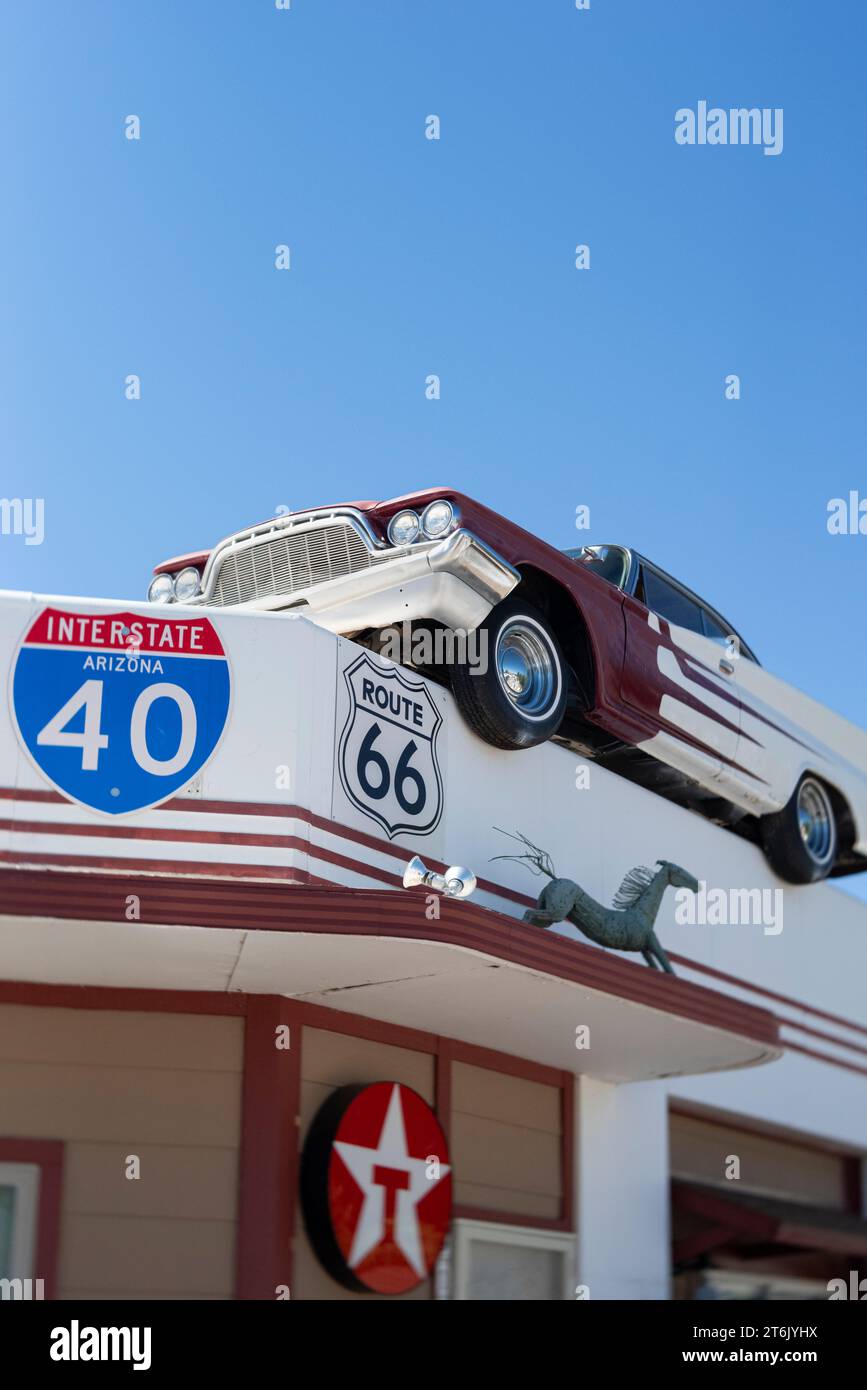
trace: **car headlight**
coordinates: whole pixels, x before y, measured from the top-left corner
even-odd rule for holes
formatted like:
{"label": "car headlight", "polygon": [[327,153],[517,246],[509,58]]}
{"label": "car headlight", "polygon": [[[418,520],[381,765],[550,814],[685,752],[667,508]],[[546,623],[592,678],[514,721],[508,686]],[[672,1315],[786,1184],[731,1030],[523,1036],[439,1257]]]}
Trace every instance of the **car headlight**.
{"label": "car headlight", "polygon": [[447,534],[456,526],[458,519],[456,508],[448,500],[442,499],[431,503],[425,508],[421,518],[421,527],[425,536],[430,539],[438,538]]}
{"label": "car headlight", "polygon": [[177,602],[185,602],[195,597],[200,591],[200,575],[198,570],[191,565],[181,570],[174,578],[174,594]]}
{"label": "car headlight", "polygon": [[174,583],[171,575],[167,573],[160,573],[154,577],[149,586],[147,597],[150,602],[164,604],[173,602],[175,597]]}
{"label": "car headlight", "polygon": [[420,533],[421,524],[417,513],[409,508],[395,514],[389,523],[387,531],[388,538],[392,545],[399,546],[412,544],[418,537]]}

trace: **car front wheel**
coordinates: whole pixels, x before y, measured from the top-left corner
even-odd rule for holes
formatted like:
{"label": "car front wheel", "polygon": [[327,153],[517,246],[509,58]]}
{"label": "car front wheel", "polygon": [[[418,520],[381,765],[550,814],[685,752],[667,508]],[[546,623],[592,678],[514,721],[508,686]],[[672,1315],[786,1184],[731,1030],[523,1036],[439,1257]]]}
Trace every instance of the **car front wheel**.
{"label": "car front wheel", "polygon": [[567,669],[559,642],[543,614],[520,598],[511,596],[496,606],[479,629],[479,661],[474,665],[467,662],[458,663],[451,672],[451,687],[465,720],[479,737],[496,747],[511,750],[528,748],[547,741],[559,728],[565,711],[567,694]]}
{"label": "car front wheel", "polygon": [[836,818],[831,798],[825,785],[811,774],[804,774],[789,801],[780,812],[761,818],[762,838],[766,856],[777,873],[789,882],[803,884],[819,881],[827,877],[836,859],[838,838]]}

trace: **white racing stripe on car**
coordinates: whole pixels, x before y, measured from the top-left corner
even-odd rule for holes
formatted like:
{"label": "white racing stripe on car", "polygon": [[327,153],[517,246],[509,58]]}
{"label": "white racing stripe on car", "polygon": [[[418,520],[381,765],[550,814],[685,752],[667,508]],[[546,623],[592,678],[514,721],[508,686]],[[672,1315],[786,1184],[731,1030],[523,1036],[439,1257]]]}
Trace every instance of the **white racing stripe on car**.
{"label": "white racing stripe on car", "polygon": [[660,704],[660,714],[661,718],[674,725],[714,750],[715,722],[673,696],[663,695]]}
{"label": "white racing stripe on car", "polygon": [[699,773],[703,773],[709,781],[718,776],[719,758],[703,752],[666,731],[658,733],[649,739],[640,741],[636,747],[694,779]]}

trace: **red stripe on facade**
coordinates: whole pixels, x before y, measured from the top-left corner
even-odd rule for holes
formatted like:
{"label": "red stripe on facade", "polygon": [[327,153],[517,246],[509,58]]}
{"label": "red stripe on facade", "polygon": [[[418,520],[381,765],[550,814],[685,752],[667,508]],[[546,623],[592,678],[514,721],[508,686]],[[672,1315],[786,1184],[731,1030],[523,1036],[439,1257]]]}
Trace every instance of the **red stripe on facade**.
{"label": "red stripe on facade", "polygon": [[[799,1009],[830,1022],[867,1036],[867,1026],[852,1021],[802,1002],[790,996],[755,985],[743,980],[739,977],[685,957],[669,952],[669,959],[673,962],[759,995],[764,998]],[[793,1022],[790,1026],[799,1026]]]}
{"label": "red stripe on facade", "polygon": [[[156,829],[103,825],[95,829],[79,824],[8,821],[0,821],[0,830],[11,830],[23,834],[63,835],[109,839],[179,843],[223,844],[236,847],[281,848],[315,858],[392,886],[401,886],[402,880],[399,876],[365,862],[350,858],[294,835],[262,835],[253,833],[240,836],[231,832]],[[179,861],[96,858],[7,851],[0,858],[28,861],[109,865],[113,863],[126,867],[156,866],[154,871],[162,872]],[[250,878],[295,875],[306,872],[286,867],[239,861],[232,865],[220,865],[214,861],[193,861],[199,873],[226,873],[234,869],[238,875]]]}
{"label": "red stripe on facade", "polygon": [[858,1065],[830,1055],[801,1045],[791,1041],[784,1041],[783,1045],[788,1049],[820,1061],[831,1064],[867,1077],[867,1068]]}
{"label": "red stripe on facade", "polygon": [[[168,868],[185,876],[275,880],[317,886],[328,886],[332,881],[317,877],[304,870],[274,866],[218,864],[206,861],[175,861],[106,857],[68,856],[0,851],[0,862],[50,864],[62,868],[94,868],[165,875]],[[292,818],[405,862],[410,851],[366,832],[331,821],[296,804],[289,805],[175,798],[159,811],[190,811],[201,814]],[[867,1036],[867,1026],[852,1021],[674,952],[668,952],[671,961],[681,966]],[[348,857],[338,855],[309,841],[280,836],[262,838],[263,842],[294,840],[304,853],[385,883],[399,885],[401,876]],[[60,794],[48,790],[0,788],[0,799],[47,804],[70,804]],[[478,884],[483,890],[524,907],[535,907],[536,898],[481,877]],[[197,840],[198,835],[222,835],[227,832],[155,831],[137,828],[141,838],[153,837]],[[256,833],[243,833],[227,843],[258,844]],[[445,862],[429,858],[426,862],[439,872],[447,868]],[[51,833],[66,833],[68,827],[56,825]],[[794,1020],[780,1020],[797,1029],[802,1026]],[[23,822],[3,822],[19,829]],[[845,1041],[832,1039],[845,1047]]]}
{"label": "red stripe on facade", "polygon": [[[261,803],[179,798],[175,798],[156,809],[157,813],[182,812],[295,819],[340,838],[349,840],[405,863],[412,851],[356,828],[347,826],[319,815],[298,804]],[[0,788],[0,800],[7,799],[48,804],[70,805],[65,798],[54,792]],[[479,877],[478,884],[481,889],[526,907],[536,906],[536,899],[488,879]],[[449,866],[444,861],[428,858],[427,865],[441,873]],[[235,843],[257,843],[253,833],[244,832],[241,838],[236,838]],[[193,838],[197,832],[179,830],[172,833],[179,839]],[[51,833],[65,833],[66,823],[55,823]],[[386,871],[378,870],[381,881],[392,881],[401,877],[397,875],[385,877]],[[99,824],[87,828],[85,833],[97,835],[100,831]],[[143,839],[151,833],[145,828],[141,828]],[[374,876],[372,866],[366,865],[370,877]],[[21,823],[12,821],[13,830],[18,829]]]}
{"label": "red stripe on facade", "polygon": [[[459,947],[641,1003],[649,1007],[741,1034],[771,1047],[779,1046],[777,1022],[768,1011],[688,981],[666,975],[560,935],[546,935],[503,914],[467,903],[441,899],[439,922],[428,922],[424,910],[425,895],[415,890],[399,893],[387,890],[295,886],[290,894],[282,884],[196,879],[129,877],[123,882],[124,896],[134,892],[147,904],[147,922],[168,925],[214,926],[249,930],[252,924],[271,930],[422,940]],[[107,874],[59,875],[49,872],[0,869],[4,910],[12,914],[118,921],[118,877]]]}
{"label": "red stripe on facade", "polygon": [[[162,878],[178,884],[188,880],[206,881],[218,878],[233,878],[241,882],[255,882],[261,880],[274,880],[290,885],[311,883],[312,877],[307,871],[286,866],[273,866],[257,864],[229,864],[200,860],[182,861],[118,857],[106,857],[63,855],[29,852],[23,855],[19,852],[0,851],[0,863],[12,864],[15,873],[40,872],[43,865],[49,870],[57,870],[56,876],[66,884],[72,879],[80,876],[61,871],[69,869],[77,869],[110,871],[116,879],[132,872],[151,875],[153,879]],[[166,876],[166,863],[170,863],[177,877]],[[327,884],[327,880],[312,880]],[[80,877],[90,877],[89,873]]]}

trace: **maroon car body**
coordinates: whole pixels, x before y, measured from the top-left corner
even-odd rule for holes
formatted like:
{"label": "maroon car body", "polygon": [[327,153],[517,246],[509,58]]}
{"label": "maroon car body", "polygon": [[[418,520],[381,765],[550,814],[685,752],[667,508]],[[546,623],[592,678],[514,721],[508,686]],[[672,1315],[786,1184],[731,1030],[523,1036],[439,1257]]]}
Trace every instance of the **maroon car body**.
{"label": "maroon car body", "polygon": [[478,735],[498,748],[520,750],[556,737],[614,770],[759,840],[780,874],[798,882],[864,869],[867,840],[867,735],[761,669],[750,647],[715,609],[639,553],[624,546],[586,546],[563,552],[454,488],[430,488],[385,501],[339,503],[275,517],[231,536],[213,548],[159,563],[148,596],[158,601],[265,610],[299,609],[316,622],[375,649],[383,631],[396,623],[485,636],[492,657],[484,669],[461,660],[422,667],[424,674],[449,685],[467,722]]}

